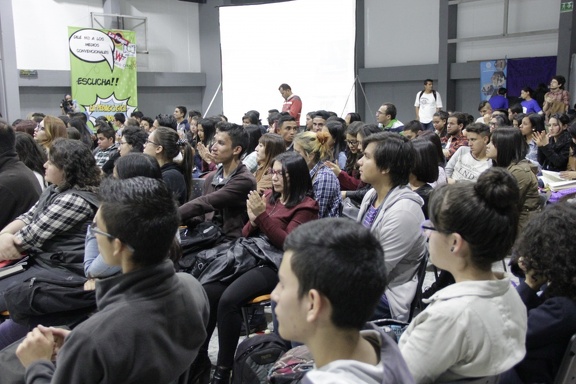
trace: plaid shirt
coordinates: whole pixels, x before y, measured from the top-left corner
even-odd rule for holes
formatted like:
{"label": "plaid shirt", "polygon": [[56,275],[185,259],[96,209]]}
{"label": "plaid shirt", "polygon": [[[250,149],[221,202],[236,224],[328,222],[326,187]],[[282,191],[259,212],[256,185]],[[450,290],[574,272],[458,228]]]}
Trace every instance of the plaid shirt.
{"label": "plaid shirt", "polygon": [[22,247],[25,251],[34,247],[41,248],[44,242],[63,232],[67,231],[79,223],[89,220],[94,216],[94,212],[91,206],[82,198],[72,193],[65,194],[61,194],[38,215],[35,221],[33,220],[38,204],[37,203],[27,212],[19,216],[17,219],[22,221],[26,224],[24,228],[15,234],[22,240]]}
{"label": "plaid shirt", "polygon": [[447,146],[449,141],[450,144],[448,148],[449,154],[449,156],[446,156],[446,160],[449,160],[456,151],[462,146],[466,146],[468,145],[468,141],[466,137],[461,133],[457,136],[446,136],[442,138],[441,137],[441,142]]}
{"label": "plaid shirt", "polygon": [[319,218],[330,217],[338,217],[339,215],[341,201],[340,186],[339,181],[331,170],[323,164],[319,162],[310,171],[315,198],[319,205]]}
{"label": "plaid shirt", "polygon": [[118,143],[115,143],[109,147],[108,148],[103,150],[99,148],[98,148],[93,152],[98,168],[102,168],[104,164],[108,161],[110,157],[118,148]]}
{"label": "plaid shirt", "polygon": [[569,107],[570,101],[570,96],[568,91],[559,89],[557,92],[550,91],[545,94],[545,101],[547,98],[551,98],[555,101],[560,101],[564,103],[565,105]]}

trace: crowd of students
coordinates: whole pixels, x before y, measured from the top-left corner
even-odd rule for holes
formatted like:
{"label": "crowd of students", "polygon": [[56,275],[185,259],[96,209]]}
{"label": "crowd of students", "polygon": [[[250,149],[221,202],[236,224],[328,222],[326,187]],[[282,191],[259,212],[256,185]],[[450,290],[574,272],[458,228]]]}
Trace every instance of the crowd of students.
{"label": "crowd of students", "polygon": [[[479,123],[468,113],[436,111],[427,127],[414,120],[393,132],[363,121],[356,112],[343,119],[323,109],[307,114],[307,125],[300,129],[289,112],[270,111],[267,127],[261,125],[257,111],[247,111],[240,126],[220,115],[206,118],[179,105],[172,114],[148,118],[137,112],[128,119],[119,113],[112,124],[100,118],[90,130],[82,112],[59,118],[37,114],[11,125],[0,121],[0,204],[7,208],[0,215],[0,260],[7,265],[28,256],[26,271],[0,278],[0,312],[9,309],[11,317],[0,324],[0,348],[17,355],[26,370],[26,382],[160,382],[229,383],[242,324],[241,307],[256,296],[272,292],[279,336],[308,346],[317,365],[307,376],[310,382],[429,383],[499,375],[504,383],[552,382],[571,334],[576,332],[575,252],[568,233],[576,222],[576,209],[565,202],[544,210],[536,176],[541,169],[561,171],[573,177],[576,133],[570,114],[514,114],[510,111],[490,111],[484,103]],[[73,289],[95,290],[95,297],[85,299],[98,308],[89,317],[67,302],[23,323],[10,297],[16,288],[36,279],[58,282],[82,279],[83,287]],[[208,268],[196,278],[177,272],[180,253],[178,225],[192,229],[206,220],[218,225],[223,234],[217,249],[235,250],[225,269]],[[419,285],[417,271],[427,257],[441,272],[438,282],[425,292],[427,308],[413,319],[410,310]],[[411,323],[397,344],[379,329],[362,330],[368,320],[391,318]],[[503,260],[509,254],[523,277],[515,290],[508,275],[492,271],[492,263]],[[213,377],[207,347],[217,327],[219,349]],[[204,178],[202,195],[192,199],[192,178]],[[45,326],[47,321],[74,326],[72,331]],[[339,218],[346,203],[352,208],[352,220]],[[271,250],[265,257],[255,256],[250,247]],[[387,102],[384,114],[394,106]]]}

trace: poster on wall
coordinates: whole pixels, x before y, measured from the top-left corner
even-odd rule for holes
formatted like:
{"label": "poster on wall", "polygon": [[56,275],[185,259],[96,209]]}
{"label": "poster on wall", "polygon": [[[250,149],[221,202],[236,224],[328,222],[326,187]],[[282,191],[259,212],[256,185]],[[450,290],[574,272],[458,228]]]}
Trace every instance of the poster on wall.
{"label": "poster on wall", "polygon": [[507,76],[507,59],[498,59],[500,60],[484,61],[480,62],[480,78],[481,82],[480,99],[483,100],[488,100],[493,96],[497,95],[499,88],[506,88]]}
{"label": "poster on wall", "polygon": [[111,30],[68,27],[71,68],[72,98],[76,100],[78,110],[87,113],[89,123],[93,127],[97,118],[103,116],[111,122],[115,113],[123,113],[128,117],[137,107],[137,77],[135,32],[124,30]]}

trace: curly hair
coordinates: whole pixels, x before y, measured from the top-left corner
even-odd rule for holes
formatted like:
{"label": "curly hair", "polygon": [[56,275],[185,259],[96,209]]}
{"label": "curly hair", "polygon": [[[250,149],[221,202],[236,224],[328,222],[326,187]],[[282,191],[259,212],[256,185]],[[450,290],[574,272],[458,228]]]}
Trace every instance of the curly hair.
{"label": "curly hair", "polygon": [[528,271],[532,269],[545,276],[549,283],[544,293],[548,297],[564,296],[576,301],[576,239],[573,235],[573,231],[576,226],[576,207],[568,203],[558,203],[533,216],[524,229],[517,241],[514,250],[515,258],[522,257]]}
{"label": "curly hair", "polygon": [[133,152],[143,152],[145,143],[148,138],[148,134],[144,130],[139,127],[131,126],[126,126],[123,132],[124,141],[133,147]]}
{"label": "curly hair", "polygon": [[94,191],[99,186],[101,179],[101,170],[97,167],[95,159],[91,152],[84,143],[77,140],[58,138],[53,143],[49,151],[48,159],[59,169],[64,170],[65,178],[64,184],[58,186],[61,191],[73,188],[80,190],[89,190]]}

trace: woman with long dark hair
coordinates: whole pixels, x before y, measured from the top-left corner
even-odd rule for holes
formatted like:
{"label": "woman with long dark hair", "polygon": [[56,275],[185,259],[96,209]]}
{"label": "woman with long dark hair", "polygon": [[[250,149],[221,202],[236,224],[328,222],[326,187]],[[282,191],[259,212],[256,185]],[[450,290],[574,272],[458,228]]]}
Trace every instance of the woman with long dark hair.
{"label": "woman with long dark hair", "polygon": [[257,183],[257,191],[262,194],[264,190],[272,188],[272,175],[270,171],[275,157],[285,152],[285,144],[283,139],[280,135],[271,133],[265,133],[259,140],[257,148],[256,146],[258,168],[254,173]]}
{"label": "woman with long dark hair", "polygon": [[[144,147],[144,153],[155,157],[161,167],[163,179],[174,194],[179,205],[186,203],[189,199],[191,191],[191,186],[193,162],[193,151],[187,141],[180,138],[175,129],[164,127],[158,127],[148,138]],[[174,160],[181,154],[183,159],[179,161]]]}
{"label": "woman with long dark hair", "polygon": [[[245,226],[242,233],[244,237],[264,236],[272,246],[281,249],[287,235],[299,225],[318,218],[318,203],[311,198],[312,186],[306,163],[299,154],[292,152],[285,152],[276,157],[271,168],[273,187],[262,196],[256,191],[250,192],[247,202],[249,221]],[[210,301],[210,316],[205,344],[201,349],[195,365],[203,368],[208,373],[211,365],[207,354],[209,341],[216,326],[218,326],[218,341],[219,345],[217,367],[212,380],[213,384],[229,383],[231,370],[242,324],[241,307],[256,296],[271,293],[278,281],[277,272],[278,266],[265,263],[242,274],[232,282],[210,282],[203,285]]]}
{"label": "woman with long dark hair", "polygon": [[44,178],[45,172],[44,164],[46,163],[47,158],[46,153],[34,139],[29,134],[22,132],[15,132],[15,148],[19,158],[27,167],[33,171],[43,191],[46,187],[46,183]]}
{"label": "woman with long dark hair", "polygon": [[570,120],[566,114],[553,114],[548,121],[549,132],[543,132],[535,133],[535,141],[538,147],[537,154],[539,162],[543,170],[558,171],[565,171],[567,167],[570,150],[570,146],[572,141],[570,135],[566,130]]}

